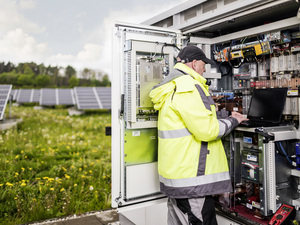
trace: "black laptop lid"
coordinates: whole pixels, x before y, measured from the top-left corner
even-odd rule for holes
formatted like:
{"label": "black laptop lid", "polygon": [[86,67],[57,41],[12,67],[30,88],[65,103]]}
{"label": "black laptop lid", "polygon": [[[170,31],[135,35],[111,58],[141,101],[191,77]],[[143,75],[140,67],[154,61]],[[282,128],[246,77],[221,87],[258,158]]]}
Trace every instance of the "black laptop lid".
{"label": "black laptop lid", "polygon": [[279,124],[281,119],[282,114],[285,104],[287,93],[288,88],[268,88],[266,89],[254,89],[248,111],[247,117],[251,121],[257,123],[264,123]]}

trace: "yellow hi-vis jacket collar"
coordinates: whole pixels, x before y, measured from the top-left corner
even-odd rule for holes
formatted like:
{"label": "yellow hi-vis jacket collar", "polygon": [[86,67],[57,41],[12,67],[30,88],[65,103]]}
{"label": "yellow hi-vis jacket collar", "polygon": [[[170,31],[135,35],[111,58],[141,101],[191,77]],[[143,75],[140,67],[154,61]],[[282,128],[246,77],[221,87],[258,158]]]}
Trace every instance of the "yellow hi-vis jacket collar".
{"label": "yellow hi-vis jacket collar", "polygon": [[203,84],[207,91],[208,91],[208,85],[206,85],[206,81],[207,81],[204,77],[191,68],[186,65],[182,63],[177,63],[174,67],[174,69],[177,69],[182,71],[190,75],[195,79],[201,83]]}

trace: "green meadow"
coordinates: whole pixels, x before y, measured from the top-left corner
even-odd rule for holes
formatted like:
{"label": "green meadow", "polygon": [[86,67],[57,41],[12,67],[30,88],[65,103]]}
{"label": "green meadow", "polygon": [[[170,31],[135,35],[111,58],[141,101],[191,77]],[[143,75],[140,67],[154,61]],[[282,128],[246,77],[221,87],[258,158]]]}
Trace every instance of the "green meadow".
{"label": "green meadow", "polygon": [[30,106],[12,106],[11,117],[22,118],[22,122],[18,124],[16,128],[0,132],[0,224],[19,224],[82,213],[110,208],[111,172],[111,141],[110,136],[105,136],[105,128],[110,122],[110,113],[101,111],[88,113],[80,116],[69,116],[67,109],[63,108],[37,110]]}

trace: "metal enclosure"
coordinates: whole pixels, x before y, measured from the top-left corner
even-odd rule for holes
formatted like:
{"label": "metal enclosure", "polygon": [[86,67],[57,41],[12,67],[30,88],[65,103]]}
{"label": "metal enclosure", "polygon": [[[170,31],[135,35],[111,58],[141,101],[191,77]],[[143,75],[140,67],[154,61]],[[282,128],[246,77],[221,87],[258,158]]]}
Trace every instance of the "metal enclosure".
{"label": "metal enclosure", "polygon": [[[121,223],[128,224],[165,224],[160,218],[164,217],[166,222],[166,210],[165,197],[160,193],[157,168],[157,116],[158,112],[153,108],[153,105],[148,95],[153,86],[159,83],[174,65],[174,59],[178,53],[176,49],[178,42],[179,32],[175,30],[158,29],[150,27],[133,26],[124,24],[116,24],[113,33],[114,39],[113,50],[114,66],[113,71],[112,96],[112,207],[119,207],[120,217]],[[154,216],[161,213],[157,220]],[[157,207],[161,207],[163,210],[157,211]],[[139,203],[138,210],[136,204]],[[155,208],[150,206],[155,205]]]}
{"label": "metal enclosure", "polygon": [[[211,58],[215,55],[214,46],[229,43],[235,39],[241,39],[266,34],[276,38],[278,31],[289,29],[299,30],[300,20],[294,15],[296,3],[294,1],[282,0],[277,1],[271,0],[262,1],[256,0],[212,0],[187,1],[179,7],[146,21],[144,25],[117,23],[113,30],[113,50],[112,103],[112,206],[119,209],[121,224],[163,225],[167,223],[166,197],[159,192],[159,185],[157,167],[157,117],[158,113],[153,107],[148,95],[152,87],[163,79],[173,67],[178,52],[176,48],[183,48],[187,43],[196,45],[203,49],[207,56]],[[264,136],[256,133],[253,129],[237,129],[234,137],[227,136],[224,141],[227,151],[233,185],[237,191],[240,186],[252,186],[259,198],[245,204],[246,209],[255,215],[268,218],[274,214],[279,204],[283,203],[296,205],[300,208],[300,201],[297,193],[300,173],[291,169],[275,151],[276,142],[285,141],[293,143],[299,141],[299,131],[290,126],[282,128],[272,128],[263,130],[274,136],[274,140],[266,142]],[[255,84],[259,88],[266,87],[267,83],[264,77],[270,74],[275,75],[281,75],[280,70],[291,71],[287,68],[293,67],[296,72],[299,53],[285,58],[274,57],[260,63],[249,63],[238,69],[221,66],[207,66],[204,76],[212,81],[211,91],[233,90],[238,91],[253,88],[253,79],[259,80]],[[219,224],[248,224],[251,219],[225,215],[224,211],[237,208],[228,196],[219,202],[226,203],[218,217]],[[299,98],[295,96],[290,96],[284,111],[291,116],[299,116]],[[251,93],[246,91],[241,98],[242,106],[238,109],[246,115],[251,97]],[[243,54],[251,54],[255,46],[249,44],[245,52],[235,49],[234,57],[238,58]],[[268,52],[269,47],[267,42],[262,42],[260,55]],[[269,14],[274,19],[269,23],[261,24],[261,20],[266,20]],[[249,137],[256,138],[256,144],[250,143]],[[288,64],[288,58],[292,63]]]}
{"label": "metal enclosure", "polygon": [[[297,130],[292,126],[279,127],[272,127],[262,128],[263,132],[262,134],[256,132],[256,128],[244,128],[240,127],[236,129],[234,135],[235,149],[231,148],[230,151],[236,156],[232,159],[235,163],[231,164],[230,168],[234,183],[234,188],[241,188],[243,185],[246,190],[247,195],[249,195],[248,189],[251,185],[257,189],[257,192],[252,192],[252,196],[247,196],[249,200],[244,203],[244,207],[248,209],[249,215],[271,216],[275,213],[279,205],[283,203],[288,204],[292,204],[292,199],[298,199],[299,195],[295,186],[297,186],[297,181],[291,174],[291,169],[287,160],[279,154],[275,147],[277,142],[287,141],[291,143],[297,142]],[[271,141],[263,135],[268,134],[274,137]],[[233,205],[232,208],[242,206]],[[240,174],[236,172],[240,170]],[[237,193],[236,189],[233,193]]]}

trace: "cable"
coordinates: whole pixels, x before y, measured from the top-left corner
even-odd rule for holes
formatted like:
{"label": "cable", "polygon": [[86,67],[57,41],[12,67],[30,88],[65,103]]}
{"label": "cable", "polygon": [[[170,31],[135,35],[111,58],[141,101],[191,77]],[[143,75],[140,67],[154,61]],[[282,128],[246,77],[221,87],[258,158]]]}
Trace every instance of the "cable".
{"label": "cable", "polygon": [[222,76],[226,76],[231,74],[231,72],[229,69],[227,73],[224,73],[221,68],[221,64],[224,62],[220,62],[218,65],[218,67],[220,71]]}
{"label": "cable", "polygon": [[165,46],[175,47],[176,49],[180,51],[181,49],[178,48],[176,44],[170,44],[164,43],[161,50],[161,56],[164,57],[164,51],[163,50]]}
{"label": "cable", "polygon": [[276,142],[276,143],[278,150],[282,150],[281,151],[286,158],[289,162],[291,165],[295,167],[295,163],[290,159],[290,157],[286,152],[283,147],[281,142]]}
{"label": "cable", "polygon": [[150,55],[151,58],[154,58],[155,57],[157,53],[156,48],[156,46],[159,45],[159,43],[157,41],[156,43],[157,45],[156,44],[155,48],[155,54],[152,56]]}
{"label": "cable", "polygon": [[245,37],[242,41],[241,46],[243,44],[248,37]]}

